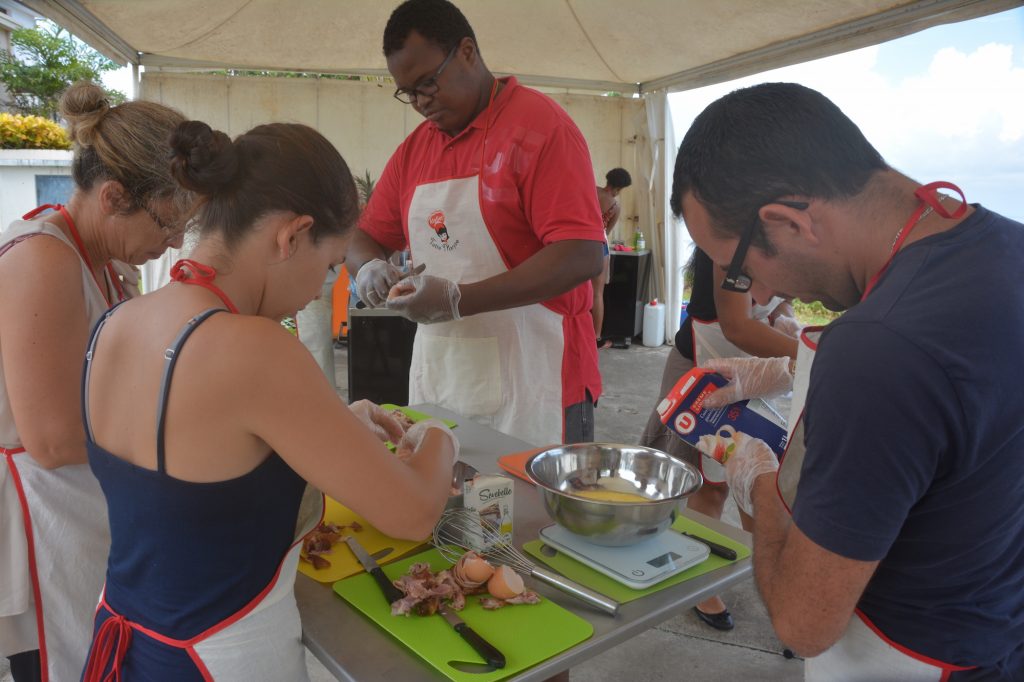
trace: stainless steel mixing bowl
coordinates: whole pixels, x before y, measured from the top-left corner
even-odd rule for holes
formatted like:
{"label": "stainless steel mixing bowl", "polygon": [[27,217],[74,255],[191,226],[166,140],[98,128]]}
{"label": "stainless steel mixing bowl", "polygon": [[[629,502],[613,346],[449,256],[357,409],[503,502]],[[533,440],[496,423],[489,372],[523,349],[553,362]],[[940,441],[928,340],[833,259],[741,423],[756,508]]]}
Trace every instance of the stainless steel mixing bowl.
{"label": "stainless steel mixing bowl", "polygon": [[[526,468],[528,475],[541,488],[546,511],[557,524],[593,543],[608,546],[624,546],[640,542],[666,530],[675,519],[680,500],[697,491],[703,483],[702,475],[696,468],[655,449],[638,446],[603,443],[582,443],[556,447],[537,454],[528,461]],[[604,501],[579,496],[583,491],[606,491],[639,495],[644,501]]]}

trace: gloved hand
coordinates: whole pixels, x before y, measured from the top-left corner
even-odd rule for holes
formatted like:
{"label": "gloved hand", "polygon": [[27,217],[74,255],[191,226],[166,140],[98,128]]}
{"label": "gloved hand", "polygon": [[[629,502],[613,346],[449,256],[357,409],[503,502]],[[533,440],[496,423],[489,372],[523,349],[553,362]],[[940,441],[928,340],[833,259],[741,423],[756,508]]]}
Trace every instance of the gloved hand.
{"label": "gloved hand", "polygon": [[357,273],[356,278],[356,287],[359,298],[370,308],[375,308],[384,305],[389,291],[403,276],[402,271],[391,263],[380,259],[375,259],[363,264]]}
{"label": "gloved hand", "polygon": [[400,439],[396,440],[396,454],[401,460],[406,460],[419,450],[426,435],[430,429],[436,429],[442,431],[450,440],[453,449],[452,466],[458,461],[459,451],[459,442],[449,427],[438,419],[432,418],[415,423]]}
{"label": "gloved hand", "polygon": [[368,400],[363,399],[351,404],[349,408],[360,420],[370,430],[382,441],[398,442],[405,435],[405,431],[401,424],[390,411]]}
{"label": "gloved hand", "polygon": [[791,359],[787,357],[768,358],[749,357],[745,358],[725,358],[708,360],[703,366],[716,372],[729,379],[730,383],[708,395],[704,402],[707,407],[719,408],[741,400],[753,398],[768,398],[784,394],[792,389],[793,379],[789,369]]}
{"label": "gloved hand", "polygon": [[734,450],[726,459],[725,463],[727,484],[738,507],[748,515],[753,516],[751,495],[756,479],[765,474],[773,474],[778,470],[779,464],[775,454],[765,442],[742,433],[737,433],[732,437],[736,445]]}
{"label": "gloved hand", "polygon": [[435,323],[462,319],[457,308],[462,295],[457,283],[440,277],[423,274],[418,274],[403,279],[392,288],[387,301],[387,307],[418,323]]}
{"label": "gloved hand", "polygon": [[774,321],[772,325],[774,329],[791,337],[799,338],[800,333],[804,326],[794,318],[784,315],[779,315]]}

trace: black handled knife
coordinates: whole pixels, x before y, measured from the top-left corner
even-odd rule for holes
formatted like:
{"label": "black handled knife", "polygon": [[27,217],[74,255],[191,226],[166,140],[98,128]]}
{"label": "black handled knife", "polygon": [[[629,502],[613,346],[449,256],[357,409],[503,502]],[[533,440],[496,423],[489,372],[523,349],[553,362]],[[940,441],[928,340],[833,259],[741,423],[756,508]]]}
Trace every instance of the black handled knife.
{"label": "black handled knife", "polygon": [[701,537],[686,532],[680,531],[683,535],[706,545],[712,554],[730,560],[736,560],[738,555],[735,550],[724,546]]}
{"label": "black handled knife", "polygon": [[391,604],[401,599],[405,596],[392,582],[386,575],[377,563],[358,542],[354,537],[345,535],[344,539],[355,556],[366,571],[373,576],[380,587],[388,603]]}
{"label": "black handled knife", "polygon": [[446,605],[442,603],[439,607],[438,611],[461,637],[484,659],[489,666],[498,669],[502,668],[507,664],[504,655],[482,637],[457,615]]}

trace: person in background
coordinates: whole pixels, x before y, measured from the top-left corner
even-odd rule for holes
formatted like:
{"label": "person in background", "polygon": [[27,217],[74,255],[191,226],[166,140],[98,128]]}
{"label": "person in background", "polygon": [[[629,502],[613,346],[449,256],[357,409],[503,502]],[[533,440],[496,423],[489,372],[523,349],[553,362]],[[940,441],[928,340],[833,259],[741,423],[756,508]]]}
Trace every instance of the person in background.
{"label": "person in background", "polygon": [[617,199],[620,191],[632,185],[631,175],[624,168],[615,168],[606,173],[606,186],[597,188],[597,192],[605,236],[603,248],[603,264],[601,273],[591,280],[593,291],[593,305],[591,310],[598,347],[602,349],[610,347],[612,342],[601,338],[604,314],[603,292],[609,276],[610,257],[608,239],[611,231],[617,223],[622,209]]}
{"label": "person in background", "polygon": [[[796,356],[795,323],[790,305],[781,299],[770,297],[759,303],[748,294],[721,289],[724,273],[714,267],[706,253],[696,247],[688,267],[693,276],[693,288],[687,308],[688,315],[675,337],[675,348],[668,354],[658,394],[658,401],[668,394],[681,377],[697,365],[714,369],[717,358],[757,356]],[[697,467],[703,473],[705,485],[687,500],[687,507],[717,519],[721,517],[729,493],[722,466],[712,458],[702,454],[663,424],[657,409],[652,409],[639,444],[666,452]],[[719,630],[731,630],[734,626],[733,617],[720,597],[714,595],[693,608],[703,622]],[[745,528],[749,527],[749,520],[740,515]]]}
{"label": "person in background", "polygon": [[[393,11],[384,32],[384,54],[397,86],[395,96],[425,118],[389,159],[353,237],[346,264],[366,306],[386,306],[419,323],[415,339],[409,385],[410,403],[435,403],[497,429],[540,444],[593,440],[593,408],[602,388],[593,333],[591,279],[600,272],[603,234],[587,142],[567,114],[547,96],[520,85],[514,77],[496,79],[484,63],[474,33],[464,15],[447,0],[408,0]],[[426,269],[401,281],[402,272],[388,262],[388,254],[408,247],[417,269]]]}
{"label": "person in background", "polygon": [[815,90],[791,83],[770,83],[735,91],[711,104],[697,117],[681,144],[676,163],[671,205],[715,265],[726,270],[725,283],[759,298],[776,294],[817,301],[845,313],[821,332],[803,332],[794,379],[790,357],[727,359],[733,381],[724,402],[794,390],[789,442],[781,467],[765,442],[743,437],[726,463],[727,481],[739,507],[754,516],[754,574],[779,639],[806,658],[807,680],[1023,680],[1024,671],[1024,446],[1019,435],[1024,416],[1020,379],[1024,372],[1024,292],[1018,277],[1024,254],[1024,225],[967,201],[952,182],[920,183],[891,168],[841,109]]}
{"label": "person in background", "polygon": [[[260,125],[233,141],[203,123],[190,120],[178,126],[171,140],[174,177],[203,200],[197,218],[201,237],[190,258],[174,265],[171,284],[109,311],[93,333],[82,387],[88,459],[108,502],[112,540],[103,597],[96,612],[93,644],[83,678],[87,682],[111,679],[174,681],[198,679],[302,681],[308,679],[293,587],[302,539],[322,517],[322,490],[392,537],[420,540],[428,536],[447,501],[458,444],[447,427],[435,420],[420,422],[404,433],[389,412],[364,400],[346,407],[302,344],[278,323],[319,295],[328,269],[341,265],[358,211],[354,181],[342,157],[319,132],[299,124]],[[405,461],[394,456],[381,441],[389,438],[412,455]],[[133,391],[124,391],[119,379],[133,377]]]}
{"label": "person in background", "polygon": [[[80,82],[67,90],[61,100],[61,116],[69,123],[74,149],[72,172],[75,188],[67,206],[42,206],[9,226],[0,237],[0,431],[0,451],[5,456],[0,472],[0,654],[9,656],[15,680],[73,680],[79,677],[86,655],[93,612],[102,584],[109,539],[106,511],[99,486],[87,466],[78,387],[89,329],[109,306],[128,296],[119,267],[141,264],[181,243],[184,222],[181,218],[192,198],[175,183],[166,164],[169,134],[184,118],[173,109],[141,100],[110,107],[98,85]],[[121,375],[120,390],[130,393],[130,375]]]}

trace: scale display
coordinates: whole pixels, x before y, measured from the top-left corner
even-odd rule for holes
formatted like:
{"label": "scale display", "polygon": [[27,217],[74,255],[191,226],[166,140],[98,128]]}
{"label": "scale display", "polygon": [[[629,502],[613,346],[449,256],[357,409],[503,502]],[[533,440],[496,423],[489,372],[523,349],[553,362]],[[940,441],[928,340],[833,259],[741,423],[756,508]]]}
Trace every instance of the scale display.
{"label": "scale display", "polygon": [[667,530],[656,536],[639,543],[623,547],[609,547],[593,544],[557,525],[550,525],[540,530],[540,539],[553,548],[591,567],[616,581],[634,589],[644,589],[652,586],[707,559],[710,553],[707,546],[671,530]]}

